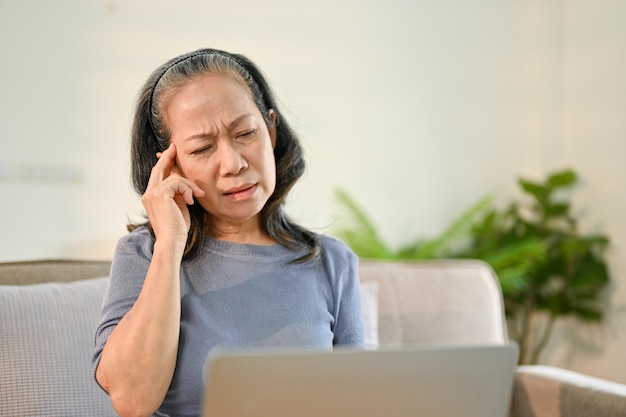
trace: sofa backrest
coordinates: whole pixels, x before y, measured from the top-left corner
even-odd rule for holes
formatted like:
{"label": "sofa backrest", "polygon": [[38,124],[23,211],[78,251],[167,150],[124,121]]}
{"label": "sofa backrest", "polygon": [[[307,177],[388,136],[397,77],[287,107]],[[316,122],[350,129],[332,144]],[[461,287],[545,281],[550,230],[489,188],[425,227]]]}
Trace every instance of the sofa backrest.
{"label": "sofa backrest", "polygon": [[0,285],[27,285],[51,282],[69,282],[84,279],[104,276],[108,276],[110,270],[111,262],[104,260],[97,261],[77,260],[38,260],[34,261],[26,261],[8,262],[0,263]]}
{"label": "sofa backrest", "polygon": [[[375,344],[386,345],[398,345],[418,343],[504,343],[508,341],[502,294],[497,276],[487,263],[477,260],[433,260],[414,262],[385,261],[362,259],[359,266],[359,273],[362,284],[375,284],[377,290],[376,309],[378,322],[372,324],[378,327]],[[0,263],[0,285],[25,285],[49,282],[65,282],[108,275],[111,265],[110,261],[58,260],[41,260]]]}
{"label": "sofa backrest", "polygon": [[479,260],[433,260],[414,262],[407,262],[372,260],[361,260],[359,268],[360,277],[362,284],[376,282],[378,287],[378,336],[380,345],[407,345],[419,343],[491,344],[503,344],[508,342],[502,293],[497,276],[489,265]]}

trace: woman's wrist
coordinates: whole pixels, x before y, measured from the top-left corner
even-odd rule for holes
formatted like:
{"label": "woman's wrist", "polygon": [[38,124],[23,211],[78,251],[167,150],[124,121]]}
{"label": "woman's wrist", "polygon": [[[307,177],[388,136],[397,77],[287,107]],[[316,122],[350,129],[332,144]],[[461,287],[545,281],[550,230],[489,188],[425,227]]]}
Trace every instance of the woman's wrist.
{"label": "woman's wrist", "polygon": [[170,259],[168,260],[175,261],[180,263],[184,254],[185,249],[186,245],[186,238],[184,241],[179,238],[156,238],[154,246],[153,257],[160,257],[165,260]]}

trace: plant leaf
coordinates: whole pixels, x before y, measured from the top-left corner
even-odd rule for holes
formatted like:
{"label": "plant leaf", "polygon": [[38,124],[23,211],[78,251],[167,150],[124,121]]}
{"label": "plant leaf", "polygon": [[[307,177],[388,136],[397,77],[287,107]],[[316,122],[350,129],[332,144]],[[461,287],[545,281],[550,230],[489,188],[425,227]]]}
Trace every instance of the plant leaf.
{"label": "plant leaf", "polygon": [[523,191],[531,195],[543,206],[546,202],[549,194],[547,189],[542,185],[538,183],[528,180],[520,178],[518,182]]}
{"label": "plant leaf", "polygon": [[550,175],[546,181],[546,186],[549,190],[553,190],[559,188],[568,187],[574,184],[577,180],[577,176],[575,172],[570,169],[560,171],[556,172]]}
{"label": "plant leaf", "polygon": [[349,225],[344,226],[335,231],[335,234],[347,244],[354,251],[357,256],[364,258],[377,258],[388,259],[393,257],[391,250],[387,247],[365,210],[359,206],[353,198],[349,196],[347,192],[341,189],[337,189],[335,195],[337,200],[347,212],[347,217]]}
{"label": "plant leaf", "polygon": [[414,252],[409,254],[411,259],[430,259],[450,256],[453,250],[455,250],[454,245],[459,243],[459,241],[465,238],[469,238],[469,233],[474,225],[478,215],[482,213],[491,206],[493,198],[489,195],[481,199],[464,212],[445,229],[440,235],[433,239],[417,243],[412,246]]}
{"label": "plant leaf", "polygon": [[560,216],[567,215],[569,211],[570,207],[570,203],[557,203],[553,204],[549,204],[546,208],[546,215],[551,216]]}
{"label": "plant leaf", "polygon": [[605,264],[589,258],[590,257],[585,257],[578,266],[570,283],[570,288],[578,293],[589,292],[595,294],[602,290],[609,281],[609,277],[606,265]]}

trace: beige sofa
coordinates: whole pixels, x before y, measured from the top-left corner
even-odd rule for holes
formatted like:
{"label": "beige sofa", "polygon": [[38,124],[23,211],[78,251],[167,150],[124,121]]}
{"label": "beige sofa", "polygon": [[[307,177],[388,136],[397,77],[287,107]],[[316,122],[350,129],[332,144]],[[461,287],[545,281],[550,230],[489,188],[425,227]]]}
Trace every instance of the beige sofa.
{"label": "beige sofa", "polygon": [[[107,397],[93,382],[90,363],[93,346],[93,335],[110,265],[107,261],[65,261],[0,262],[0,416],[115,416]],[[392,263],[363,260],[360,266],[364,310],[370,346],[399,346],[419,343],[498,344],[507,342],[501,294],[495,275],[487,265],[479,261],[433,261],[417,263]],[[518,367],[515,378],[511,404],[511,417],[561,417],[591,416],[595,417],[626,416],[626,386],[551,367]]]}

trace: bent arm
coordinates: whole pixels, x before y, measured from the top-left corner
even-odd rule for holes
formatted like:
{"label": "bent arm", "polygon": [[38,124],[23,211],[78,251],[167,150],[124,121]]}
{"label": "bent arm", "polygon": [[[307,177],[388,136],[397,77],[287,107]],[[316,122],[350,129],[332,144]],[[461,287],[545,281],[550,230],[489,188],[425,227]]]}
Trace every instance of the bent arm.
{"label": "bent arm", "polygon": [[180,327],[180,265],[184,246],[173,244],[166,244],[156,241],[154,248],[154,253],[141,291],[134,305],[118,324],[104,346],[96,372],[96,380],[109,394],[115,410],[122,416],[134,416],[151,415],[163,402],[174,373],[177,356]]}

